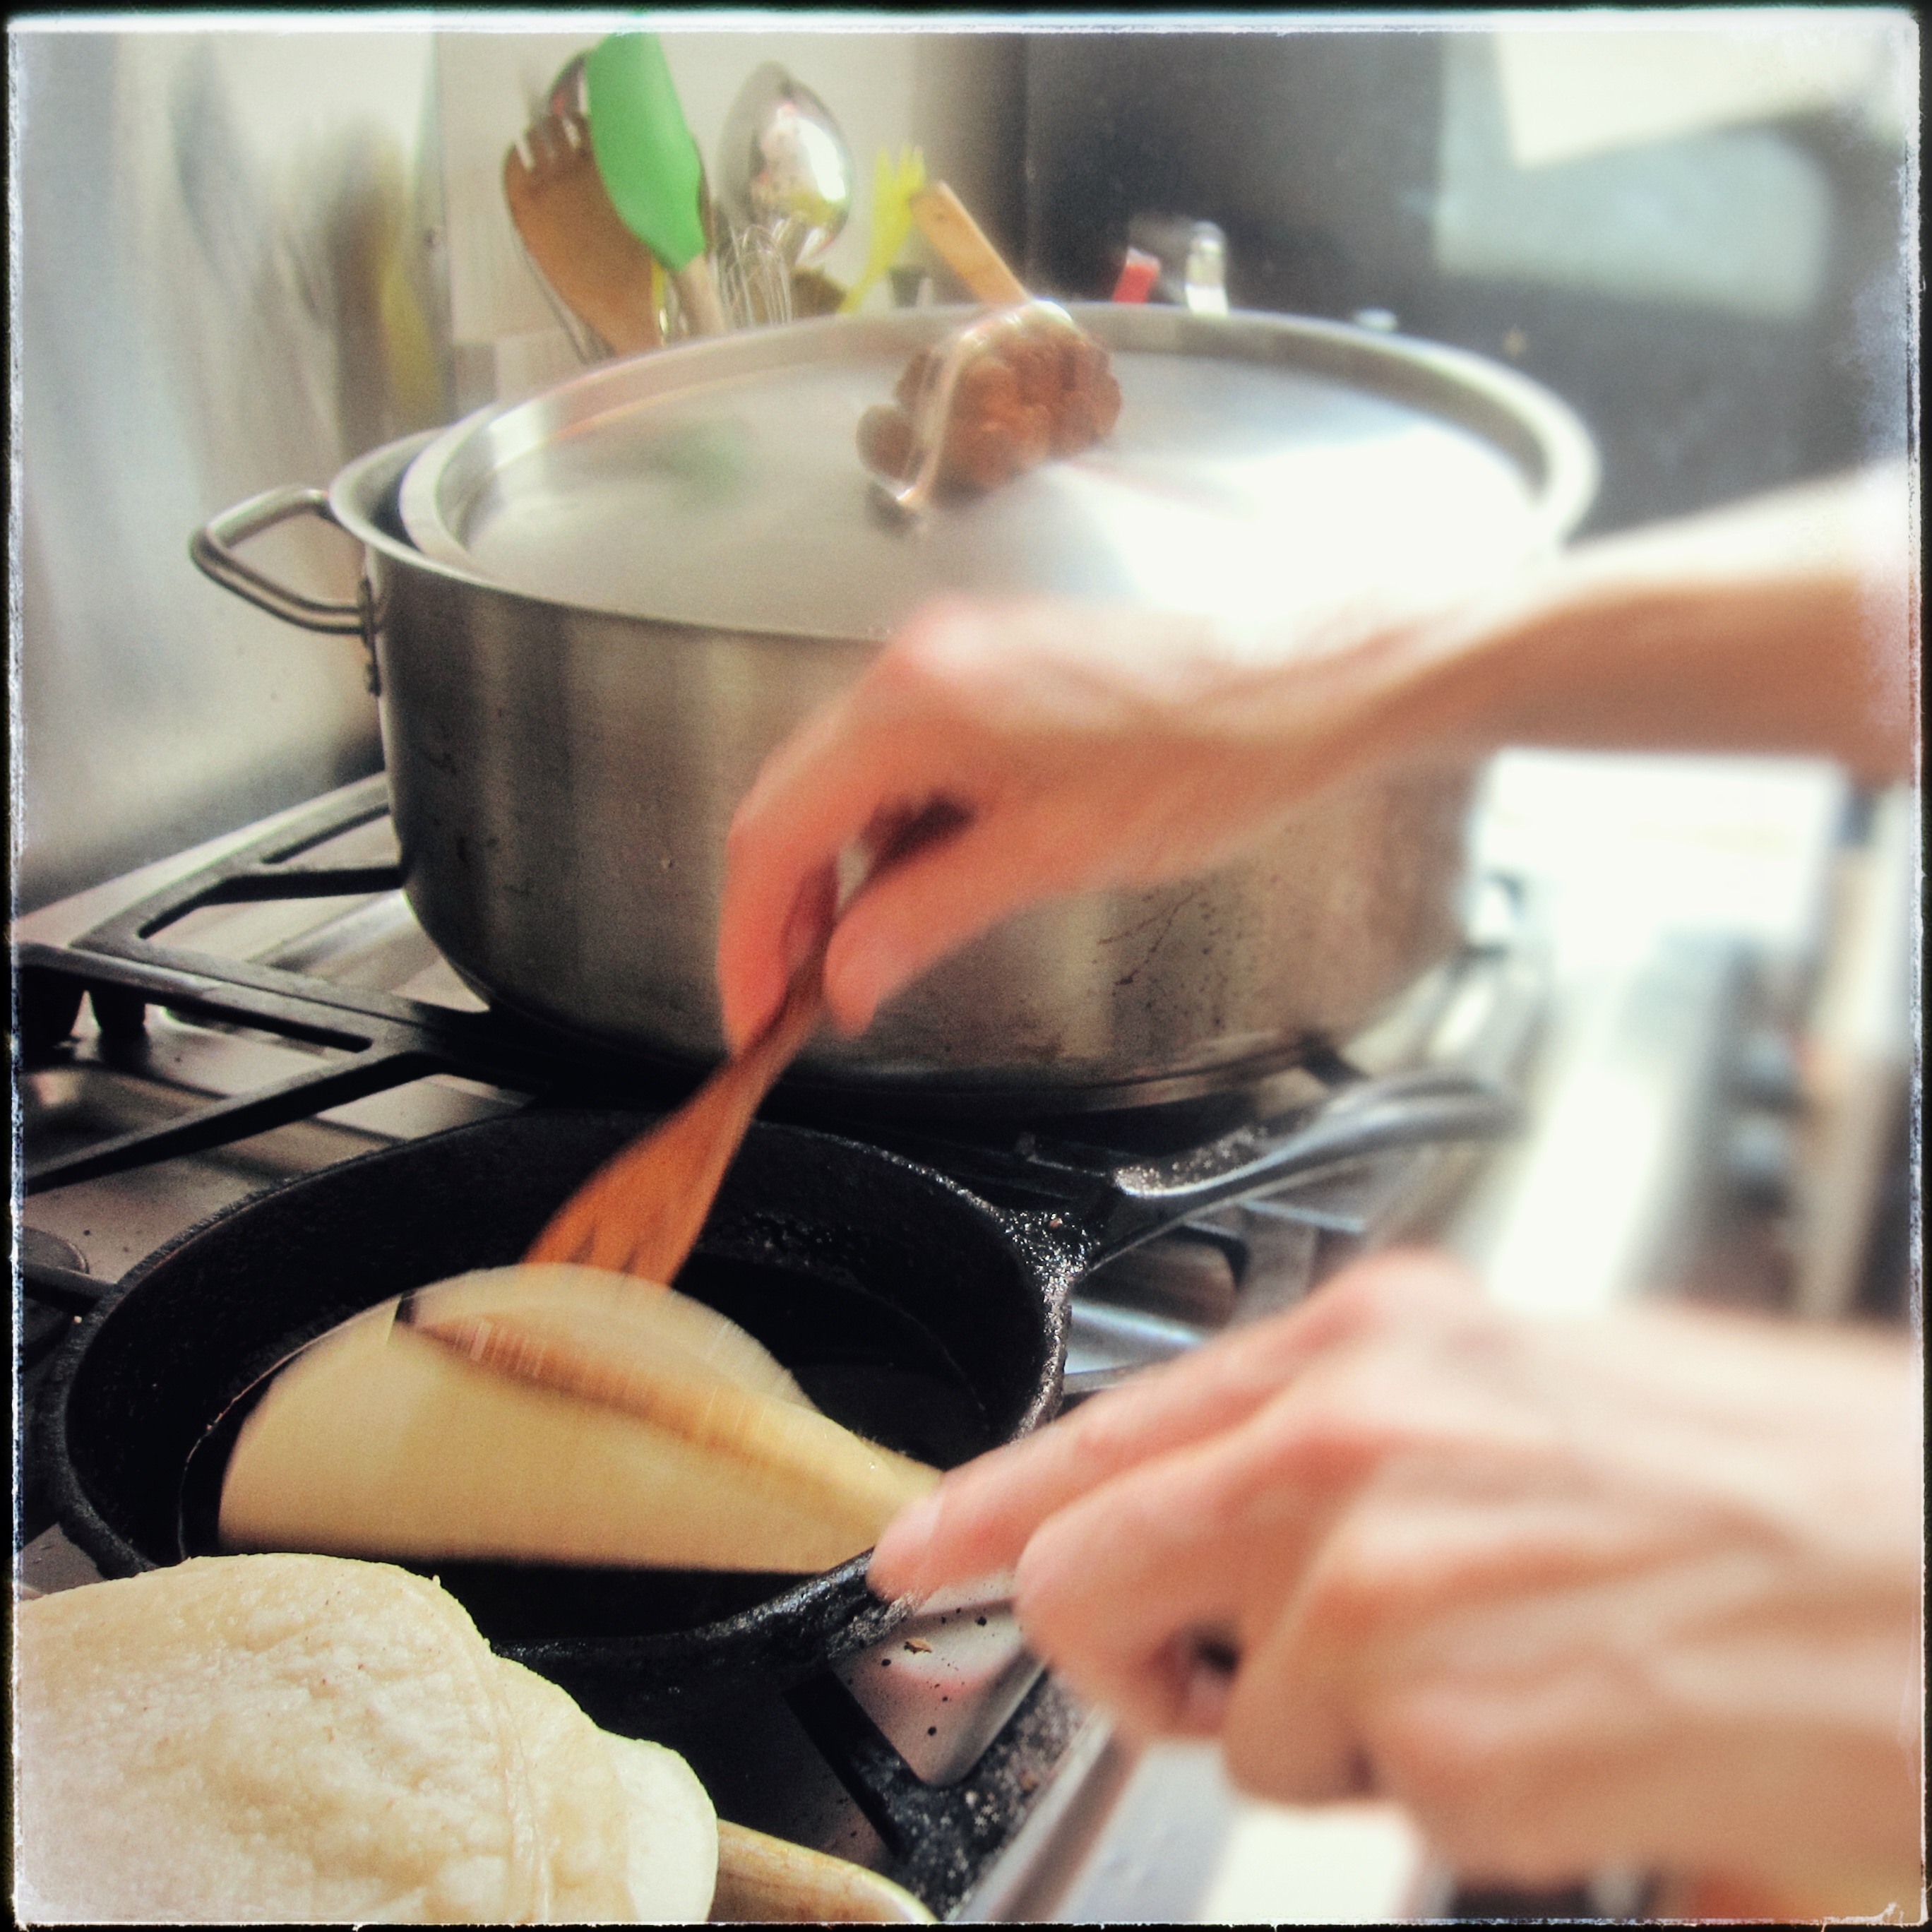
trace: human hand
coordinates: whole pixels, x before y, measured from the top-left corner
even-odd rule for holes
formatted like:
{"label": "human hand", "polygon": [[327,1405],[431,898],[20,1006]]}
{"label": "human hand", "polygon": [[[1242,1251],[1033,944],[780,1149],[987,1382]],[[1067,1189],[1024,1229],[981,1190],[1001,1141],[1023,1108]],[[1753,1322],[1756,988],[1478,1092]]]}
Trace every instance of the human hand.
{"label": "human hand", "polygon": [[730,841],[718,960],[725,1033],[740,1046],[776,1008],[799,945],[800,893],[824,892],[842,851],[878,844],[934,806],[950,808],[958,830],[888,867],[842,917],[825,964],[828,1006],[843,1030],[862,1030],[879,1002],[944,954],[1022,907],[1061,893],[1164,883],[1231,861],[1318,792],[1386,763],[1439,755],[1464,760],[1507,743],[1658,749],[1804,750],[1835,756],[1877,778],[1912,770],[1910,496],[1903,465],[1595,542],[1556,559],[1457,584],[1392,575],[1354,598],[1311,606],[1286,587],[1277,617],[1240,637],[1200,617],[1080,604],[936,604],[916,617],[858,681],[772,754],[738,812]]}
{"label": "human hand", "polygon": [[[1663,1310],[1590,1322],[1531,1322],[1490,1310],[1447,1262],[1403,1255],[1363,1264],[1286,1317],[1235,1333],[954,1474],[886,1532],[871,1568],[881,1594],[917,1594],[1016,1565],[1016,1605],[1030,1643],[1078,1689],[1138,1733],[1219,1734],[1235,1780],[1265,1796],[1304,1802],[1372,1790],[1402,1801],[1451,1866],[1468,1877],[1546,1885],[1612,1866],[1725,1877],[1813,1911],[1866,1911],[1918,1897],[1920,1432],[1918,1373],[1910,1350],[1884,1342]],[[1202,1635],[1237,1660],[1232,1676],[1203,1664]]]}
{"label": "human hand", "polygon": [[1021,908],[1060,893],[1166,882],[1225,863],[1361,755],[1366,653],[1338,647],[1375,636],[1382,615],[1366,605],[1332,610],[1299,625],[1291,642],[1298,662],[1291,691],[1282,688],[1283,645],[1247,650],[1204,620],[1159,613],[1070,604],[985,605],[955,601],[922,612],[852,686],[772,755],[738,812],[730,840],[718,956],[725,1032],[735,1044],[752,1035],[781,996],[800,894],[822,891],[841,852],[854,842],[876,849],[909,820],[938,805],[951,808],[952,833],[881,869],[841,917],[825,962],[825,992],[835,1021],[848,1034],[862,1030],[879,1003],[946,952]]}

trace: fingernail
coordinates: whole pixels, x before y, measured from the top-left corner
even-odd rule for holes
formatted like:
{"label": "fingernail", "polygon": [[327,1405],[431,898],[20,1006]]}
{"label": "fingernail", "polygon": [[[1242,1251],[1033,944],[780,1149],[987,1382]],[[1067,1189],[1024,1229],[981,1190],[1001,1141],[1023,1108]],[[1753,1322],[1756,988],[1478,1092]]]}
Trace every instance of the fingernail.
{"label": "fingernail", "polygon": [[894,1518],[879,1540],[868,1571],[868,1581],[878,1593],[892,1598],[904,1594],[909,1582],[916,1586],[937,1532],[940,1510],[936,1493],[914,1503]]}

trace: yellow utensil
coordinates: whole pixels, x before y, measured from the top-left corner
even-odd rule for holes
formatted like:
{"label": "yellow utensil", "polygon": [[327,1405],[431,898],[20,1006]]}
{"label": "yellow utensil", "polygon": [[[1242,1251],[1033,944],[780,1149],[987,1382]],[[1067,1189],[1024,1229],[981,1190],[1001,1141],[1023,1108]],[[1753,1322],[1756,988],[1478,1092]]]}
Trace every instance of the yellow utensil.
{"label": "yellow utensil", "polygon": [[922,149],[902,148],[896,167],[885,149],[880,150],[876,156],[872,229],[866,267],[839,304],[839,314],[855,312],[872,288],[890,268],[910,234],[914,223],[910,201],[926,184]]}

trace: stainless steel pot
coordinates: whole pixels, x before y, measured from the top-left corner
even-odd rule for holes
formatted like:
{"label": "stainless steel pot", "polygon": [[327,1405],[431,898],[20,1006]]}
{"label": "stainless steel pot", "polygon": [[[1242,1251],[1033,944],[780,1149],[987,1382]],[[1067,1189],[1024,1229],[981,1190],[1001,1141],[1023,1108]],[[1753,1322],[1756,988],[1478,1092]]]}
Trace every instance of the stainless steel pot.
{"label": "stainless steel pot", "polygon": [[[713,962],[726,827],[764,756],[811,710],[852,680],[921,598],[942,589],[1113,598],[1248,618],[1372,583],[1384,572],[1452,578],[1503,568],[1556,545],[1583,512],[1595,484],[1590,440],[1564,407],[1523,379],[1462,353],[1322,322],[1100,306],[1073,311],[1109,348],[1126,403],[1110,445],[909,528],[870,506],[853,430],[912,352],[968,319],[959,311],[835,320],[706,342],[593,370],[539,397],[365,455],[320,490],[273,491],[217,518],[194,540],[195,561],[236,592],[307,628],[364,634],[379,672],[386,760],[409,897],[426,931],[466,980],[523,1015],[674,1060],[708,1060],[722,1052]],[[934,1111],[1060,1111],[1174,1099],[1256,1078],[1364,1024],[1455,942],[1470,770],[1448,765],[1380,778],[1322,800],[1245,862],[1174,887],[1086,896],[1024,914],[943,964],[886,1007],[861,1040],[820,1039],[798,1063],[797,1082]],[[322,604],[273,583],[234,554],[250,536],[303,514],[324,514],[364,544],[368,571],[359,605]]]}

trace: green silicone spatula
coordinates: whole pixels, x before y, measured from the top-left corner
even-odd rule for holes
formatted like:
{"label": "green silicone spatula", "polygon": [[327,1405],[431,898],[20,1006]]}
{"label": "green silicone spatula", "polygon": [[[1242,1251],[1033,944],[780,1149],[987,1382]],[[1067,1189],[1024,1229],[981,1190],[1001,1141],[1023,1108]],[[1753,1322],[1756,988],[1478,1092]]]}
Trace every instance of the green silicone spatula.
{"label": "green silicone spatula", "polygon": [[726,324],[708,256],[701,215],[702,169],[698,152],[685,120],[657,34],[634,31],[610,34],[591,51],[585,62],[586,97],[592,150],[607,194],[621,220],[666,266],[694,334],[724,333]]}

